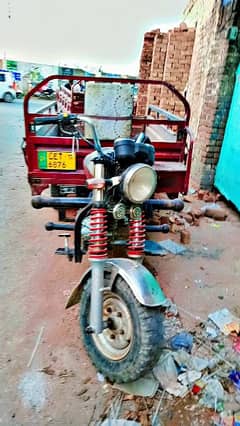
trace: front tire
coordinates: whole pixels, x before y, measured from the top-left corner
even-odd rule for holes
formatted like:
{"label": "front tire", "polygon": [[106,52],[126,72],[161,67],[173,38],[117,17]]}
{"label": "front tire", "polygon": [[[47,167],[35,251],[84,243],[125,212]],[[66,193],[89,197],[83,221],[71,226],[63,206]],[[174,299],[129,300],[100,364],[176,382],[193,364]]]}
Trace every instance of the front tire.
{"label": "front tire", "polygon": [[103,319],[109,324],[100,335],[86,333],[86,329],[89,324],[90,300],[90,290],[91,280],[89,279],[86,283],[83,290],[80,303],[80,326],[84,344],[90,358],[98,371],[102,373],[106,378],[112,382],[120,383],[134,381],[151,369],[158,360],[161,350],[163,338],[162,316],[158,308],[151,308],[143,306],[138,302],[128,285],[122,278],[118,277],[111,291],[107,291],[103,293]]}

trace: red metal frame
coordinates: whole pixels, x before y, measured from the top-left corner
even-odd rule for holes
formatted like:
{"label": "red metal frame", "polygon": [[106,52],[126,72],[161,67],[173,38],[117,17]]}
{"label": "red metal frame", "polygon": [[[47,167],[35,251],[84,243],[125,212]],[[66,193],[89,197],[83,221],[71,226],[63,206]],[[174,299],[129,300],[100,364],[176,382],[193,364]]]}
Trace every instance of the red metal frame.
{"label": "red metal frame", "polygon": [[[85,185],[86,178],[83,166],[83,158],[92,151],[82,139],[80,143],[80,149],[77,153],[77,171],[69,172],[42,170],[38,169],[38,161],[37,154],[39,149],[54,150],[62,150],[71,149],[72,145],[72,139],[63,137],[53,136],[40,136],[36,134],[34,124],[34,118],[46,115],[42,113],[29,113],[29,101],[32,96],[50,81],[55,79],[62,80],[105,82],[111,82],[142,85],[159,85],[167,87],[183,104],[185,112],[184,118],[175,119],[166,119],[152,118],[144,116],[135,116],[131,117],[132,125],[132,136],[144,129],[151,124],[175,126],[178,131],[183,131],[181,139],[176,142],[171,143],[162,141],[151,141],[155,148],[155,152],[156,166],[159,162],[166,161],[173,161],[186,164],[186,171],[181,170],[173,172],[167,170],[159,172],[160,177],[157,192],[187,192],[189,182],[192,156],[193,139],[189,132],[188,128],[190,117],[190,107],[186,99],[170,84],[164,81],[156,80],[150,80],[117,78],[74,76],[54,75],[48,77],[36,86],[25,96],[24,103],[25,131],[25,148],[24,150],[25,158],[28,168],[28,177],[32,190],[32,194],[40,194],[49,184],[76,185]],[[70,100],[66,100],[66,110],[69,112],[76,112],[81,113],[83,106],[82,98],[78,105],[76,100],[73,95]],[[102,146],[112,146],[113,141],[101,141]],[[71,94],[70,90],[63,88],[62,93],[66,93],[66,97]],[[102,119],[116,120],[116,117],[96,117]],[[49,110],[47,115],[56,115],[56,111]],[[187,135],[190,135],[190,142],[189,147],[187,147]],[[58,102],[62,95],[60,90],[57,96]],[[119,119],[126,119],[126,116]]]}

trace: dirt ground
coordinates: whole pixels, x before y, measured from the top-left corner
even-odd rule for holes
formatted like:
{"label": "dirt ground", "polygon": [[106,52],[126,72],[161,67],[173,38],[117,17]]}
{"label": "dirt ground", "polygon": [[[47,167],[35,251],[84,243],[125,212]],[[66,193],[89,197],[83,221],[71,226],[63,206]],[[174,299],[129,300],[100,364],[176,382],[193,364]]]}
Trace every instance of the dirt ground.
{"label": "dirt ground", "polygon": [[[109,401],[111,394],[106,392],[83,348],[78,328],[78,307],[65,312],[64,305],[70,290],[78,281],[87,264],[81,266],[70,263],[63,257],[54,255],[54,250],[62,244],[56,233],[45,232],[44,225],[47,221],[55,219],[55,212],[48,210],[35,211],[30,204],[30,194],[26,177],[26,170],[20,148],[23,127],[21,107],[19,102],[9,116],[9,106],[0,104],[1,143],[0,148],[0,179],[1,185],[0,222],[1,242],[0,249],[1,277],[0,292],[1,300],[0,323],[0,424],[4,426],[57,425],[94,425],[99,419]],[[240,225],[239,216],[232,208],[224,206],[227,210],[229,216],[225,222],[216,222],[211,219],[204,218],[200,220],[200,226],[191,227],[191,243],[188,251],[184,255],[147,258],[158,271],[159,281],[166,295],[177,304],[184,327],[190,330],[201,319],[205,320],[210,312],[226,307],[240,317],[240,259],[239,255]],[[204,414],[203,420],[196,419],[190,409],[185,410],[180,399],[166,425],[176,426],[211,425],[209,418]],[[172,236],[159,234],[159,241]],[[180,236],[176,234],[173,238],[178,241]],[[34,348],[38,342],[37,349],[34,354]]]}

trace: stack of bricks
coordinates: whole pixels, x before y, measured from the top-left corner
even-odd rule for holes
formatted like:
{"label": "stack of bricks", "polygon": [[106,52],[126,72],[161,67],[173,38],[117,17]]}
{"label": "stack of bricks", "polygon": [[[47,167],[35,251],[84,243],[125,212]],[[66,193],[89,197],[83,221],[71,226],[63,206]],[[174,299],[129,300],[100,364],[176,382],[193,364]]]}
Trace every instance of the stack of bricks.
{"label": "stack of bricks", "polygon": [[[151,69],[153,54],[154,43],[155,37],[159,32],[159,30],[153,30],[153,31],[145,33],[144,37],[144,41],[141,55],[140,64],[140,79],[149,79],[151,75]],[[139,90],[137,108],[137,115],[144,115],[146,107],[147,99],[147,95],[148,89],[146,85],[140,85]]]}
{"label": "stack of bricks", "polygon": [[[168,35],[159,31],[156,35],[154,41],[152,61],[151,68],[150,78],[153,79],[163,80],[164,71],[167,52],[168,42]],[[162,86],[158,86],[150,86],[148,90],[147,105],[154,104],[159,106],[159,102],[161,95]]]}
{"label": "stack of bricks", "polygon": [[[185,24],[181,24],[179,28],[175,28],[168,32],[168,45],[163,78],[165,81],[169,82],[178,90],[182,93],[187,89],[187,85],[191,64],[195,35],[195,30],[191,28],[189,30]],[[160,103],[160,107],[171,111],[177,115],[184,115],[184,110],[181,102],[177,100],[175,96],[169,94],[168,89],[162,87]]]}
{"label": "stack of bricks", "polygon": [[[190,68],[195,35],[195,30],[187,27],[185,24],[181,24],[179,28],[175,28],[167,33],[161,33],[159,29],[145,34],[140,66],[140,78],[146,78],[164,80],[170,83],[174,86],[182,93],[186,87],[189,75]],[[137,110],[137,114],[146,114],[146,109],[149,104],[153,104],[179,115],[183,112],[181,105],[177,98],[169,92],[169,90],[163,87],[153,86],[143,90],[142,86],[139,91]],[[151,46],[149,42],[149,36],[151,33]],[[151,53],[151,64],[149,64],[150,60]]]}

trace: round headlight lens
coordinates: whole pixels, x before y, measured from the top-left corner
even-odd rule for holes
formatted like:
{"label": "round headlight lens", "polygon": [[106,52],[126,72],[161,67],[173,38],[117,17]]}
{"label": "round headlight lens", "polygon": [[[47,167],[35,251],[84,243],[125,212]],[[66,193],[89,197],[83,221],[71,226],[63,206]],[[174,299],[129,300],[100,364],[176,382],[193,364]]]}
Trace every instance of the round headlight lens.
{"label": "round headlight lens", "polygon": [[123,178],[123,185],[122,185],[124,196],[130,201],[134,203],[141,203],[150,198],[156,188],[157,180],[157,176],[155,170],[153,170],[151,166],[144,164],[139,164],[139,163],[129,167],[125,172]]}

